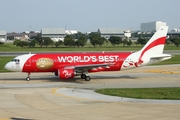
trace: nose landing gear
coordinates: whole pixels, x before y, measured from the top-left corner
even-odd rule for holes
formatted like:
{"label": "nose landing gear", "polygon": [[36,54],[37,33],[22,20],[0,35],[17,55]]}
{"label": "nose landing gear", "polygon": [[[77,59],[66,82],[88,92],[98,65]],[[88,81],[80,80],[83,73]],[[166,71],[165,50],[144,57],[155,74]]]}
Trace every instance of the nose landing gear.
{"label": "nose landing gear", "polygon": [[28,81],[30,81],[30,72],[27,73],[28,75],[26,79]]}

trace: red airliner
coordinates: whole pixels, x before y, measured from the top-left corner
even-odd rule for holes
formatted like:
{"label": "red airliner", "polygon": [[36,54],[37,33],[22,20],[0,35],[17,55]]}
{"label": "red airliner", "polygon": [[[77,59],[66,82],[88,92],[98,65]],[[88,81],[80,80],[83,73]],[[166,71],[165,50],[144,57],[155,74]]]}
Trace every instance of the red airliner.
{"label": "red airliner", "polygon": [[79,75],[81,78],[87,80],[85,81],[89,81],[92,79],[88,75],[89,72],[113,71],[118,71],[132,68],[136,68],[142,66],[158,62],[172,58],[171,57],[171,55],[167,54],[163,54],[164,45],[166,41],[166,37],[168,29],[168,26],[163,26],[158,29],[158,30],[147,43],[142,49],[136,52],[96,52],[68,53],[38,54],[28,54],[22,55],[15,57],[12,61],[8,62],[5,66],[6,69],[12,71],[19,71],[28,73],[26,80],[30,81],[30,73],[37,72],[54,72],[57,77],[58,75],[60,79],[69,79]]}

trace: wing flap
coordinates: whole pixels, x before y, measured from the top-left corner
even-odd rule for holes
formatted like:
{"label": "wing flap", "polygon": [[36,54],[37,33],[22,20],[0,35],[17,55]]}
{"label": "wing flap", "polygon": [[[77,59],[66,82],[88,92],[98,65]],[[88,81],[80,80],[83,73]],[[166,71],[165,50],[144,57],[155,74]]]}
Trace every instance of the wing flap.
{"label": "wing flap", "polygon": [[66,69],[70,68],[73,69],[71,68],[82,70],[80,71],[85,71],[89,70],[100,67],[108,68],[111,64],[112,66],[112,63],[104,63],[102,64],[89,64],[83,65],[71,66],[67,66],[65,67]]}

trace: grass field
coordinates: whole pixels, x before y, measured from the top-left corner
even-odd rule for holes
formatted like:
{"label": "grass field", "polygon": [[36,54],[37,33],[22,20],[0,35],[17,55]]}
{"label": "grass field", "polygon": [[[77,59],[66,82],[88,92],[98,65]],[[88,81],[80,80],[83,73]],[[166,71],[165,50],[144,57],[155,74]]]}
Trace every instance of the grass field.
{"label": "grass field", "polygon": [[[32,52],[43,51],[43,52],[50,51],[135,51],[140,50],[143,46],[141,45],[137,45],[127,46],[123,48],[122,45],[122,44],[118,46],[113,46],[109,43],[110,44],[105,44],[101,47],[97,46],[98,47],[94,47],[89,43],[84,47],[79,47],[81,48],[75,47],[70,47],[72,48],[67,47],[63,47],[63,46],[58,48],[52,47],[50,46],[46,48],[45,47],[41,48],[38,46],[37,46],[34,48],[25,47],[23,48],[17,47],[11,43],[7,43],[0,46],[0,52],[17,52],[21,51],[26,52]],[[180,47],[175,47],[177,46],[170,44],[172,45],[165,45],[165,50],[180,50]]]}
{"label": "grass field", "polygon": [[6,57],[2,56],[4,57],[0,56],[0,72],[7,72],[9,71],[4,68],[5,64],[14,58],[15,57],[11,57],[7,56],[9,57]]}
{"label": "grass field", "polygon": [[176,100],[180,100],[180,88],[122,88],[124,89],[118,88],[114,88],[116,89],[102,89],[96,90],[96,92],[107,95],[117,96],[130,98],[145,99],[167,99]]}

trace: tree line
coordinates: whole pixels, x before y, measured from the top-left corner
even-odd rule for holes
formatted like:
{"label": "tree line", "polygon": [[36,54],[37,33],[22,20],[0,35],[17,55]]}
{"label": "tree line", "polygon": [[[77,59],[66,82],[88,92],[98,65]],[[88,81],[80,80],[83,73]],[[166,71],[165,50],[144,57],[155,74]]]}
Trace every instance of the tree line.
{"label": "tree line", "polygon": [[38,45],[42,48],[43,47],[49,47],[47,46],[56,47],[63,47],[61,46],[70,47],[84,47],[87,43],[88,39],[89,39],[91,44],[95,47],[102,47],[103,45],[103,44],[111,42],[110,43],[114,46],[116,46],[122,44],[124,48],[127,44],[129,47],[132,43],[132,41],[131,40],[127,38],[123,39],[120,37],[116,36],[112,36],[108,39],[105,38],[100,35],[99,33],[95,32],[91,32],[89,35],[85,34],[79,32],[79,33],[72,35],[66,35],[64,39],[64,41],[58,40],[60,41],[55,42],[48,37],[41,37],[41,34],[39,34],[36,36],[30,37],[32,38],[28,41],[19,40],[15,40],[13,44],[17,46],[18,47],[36,47],[34,46]]}
{"label": "tree line", "polygon": [[177,47],[179,47],[180,43],[180,37],[171,37],[166,40],[166,44],[168,45],[172,43]]}
{"label": "tree line", "polygon": [[[127,38],[123,38],[118,36],[110,36],[110,38],[108,39],[105,38],[100,35],[99,33],[95,32],[91,32],[89,35],[78,32],[77,34],[71,35],[66,35],[64,39],[64,41],[58,40],[60,41],[55,42],[48,37],[41,37],[41,34],[39,34],[36,36],[31,37],[31,40],[27,41],[15,40],[13,44],[17,46],[18,47],[34,47],[37,45],[38,45],[42,48],[43,47],[47,47],[49,46],[58,48],[59,47],[84,47],[87,43],[88,39],[89,39],[91,44],[95,47],[102,47],[106,42],[106,44],[110,43],[114,46],[118,46],[118,45],[122,44],[123,47],[127,46],[131,46],[132,44],[132,43],[131,39]],[[180,44],[180,37],[171,37],[166,40],[166,44],[168,45],[172,43],[178,47]],[[134,42],[137,46],[138,44],[142,45],[145,45],[149,39],[151,37],[149,36],[147,37],[141,36],[140,35],[136,42]]]}

